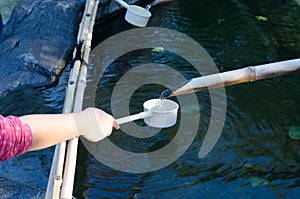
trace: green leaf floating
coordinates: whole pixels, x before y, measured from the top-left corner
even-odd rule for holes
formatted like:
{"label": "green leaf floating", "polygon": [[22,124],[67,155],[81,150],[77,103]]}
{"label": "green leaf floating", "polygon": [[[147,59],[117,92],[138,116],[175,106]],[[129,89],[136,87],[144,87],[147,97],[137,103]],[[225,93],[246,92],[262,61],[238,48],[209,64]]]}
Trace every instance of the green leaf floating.
{"label": "green leaf floating", "polygon": [[300,127],[291,127],[288,132],[290,138],[296,140],[300,140]]}
{"label": "green leaf floating", "polygon": [[155,47],[157,48],[153,48],[152,51],[153,52],[163,52],[164,50],[164,48],[162,47]]}
{"label": "green leaf floating", "polygon": [[218,23],[219,25],[226,20],[222,18],[223,19],[218,19]]}
{"label": "green leaf floating", "polygon": [[256,177],[250,177],[249,181],[252,186],[254,187],[266,185],[270,182],[269,181],[265,179],[255,176]]}
{"label": "green leaf floating", "polygon": [[264,22],[268,21],[268,18],[263,16],[256,16],[256,19],[260,21],[264,21]]}

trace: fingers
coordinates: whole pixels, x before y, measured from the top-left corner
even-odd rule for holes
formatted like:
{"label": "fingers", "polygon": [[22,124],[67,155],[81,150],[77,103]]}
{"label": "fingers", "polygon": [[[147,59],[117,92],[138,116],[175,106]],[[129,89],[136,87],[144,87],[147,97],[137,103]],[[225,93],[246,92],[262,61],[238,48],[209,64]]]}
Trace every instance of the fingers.
{"label": "fingers", "polygon": [[118,123],[117,124],[116,120],[114,120],[113,126],[115,129],[119,129],[120,127]]}
{"label": "fingers", "polygon": [[90,141],[95,142],[102,140],[107,137],[111,135],[112,133],[113,128],[115,129],[119,129],[120,127],[119,126],[113,117],[113,116],[100,109],[94,108],[87,108],[87,109],[81,112],[75,119],[78,127],[78,131],[87,139]]}
{"label": "fingers", "polygon": [[112,132],[113,129],[112,128],[117,129],[121,128],[120,127],[114,118],[110,115],[109,115],[112,119],[113,121],[112,126],[110,130],[108,131],[107,132],[106,137],[108,137],[112,134],[113,130]]}
{"label": "fingers", "polygon": [[[98,110],[101,110],[111,121],[112,119],[112,128],[117,129],[121,128],[120,127],[118,123],[117,123],[115,118],[111,115],[105,112],[100,109]],[[108,136],[111,134],[110,132]]]}

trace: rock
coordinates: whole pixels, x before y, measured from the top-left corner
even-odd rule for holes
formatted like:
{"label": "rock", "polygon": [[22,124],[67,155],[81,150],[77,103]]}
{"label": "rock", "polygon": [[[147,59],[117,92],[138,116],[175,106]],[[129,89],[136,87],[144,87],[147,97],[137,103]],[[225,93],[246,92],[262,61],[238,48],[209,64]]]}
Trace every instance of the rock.
{"label": "rock", "polygon": [[[0,98],[15,90],[27,87],[45,86],[51,84],[57,80],[64,69],[68,61],[71,61],[81,19],[86,0],[20,0],[12,13],[11,17],[1,30],[2,19],[0,22]],[[118,3],[112,0],[100,0],[97,15],[97,20],[100,20],[118,11],[122,8]],[[141,2],[137,0],[124,0],[130,4]]]}
{"label": "rock", "polygon": [[1,30],[0,35],[0,97],[4,97],[7,93],[23,87],[47,85],[56,81],[59,76],[65,67],[68,60],[70,60],[76,40],[78,30],[85,4],[85,0],[21,0],[14,10],[11,17]]}

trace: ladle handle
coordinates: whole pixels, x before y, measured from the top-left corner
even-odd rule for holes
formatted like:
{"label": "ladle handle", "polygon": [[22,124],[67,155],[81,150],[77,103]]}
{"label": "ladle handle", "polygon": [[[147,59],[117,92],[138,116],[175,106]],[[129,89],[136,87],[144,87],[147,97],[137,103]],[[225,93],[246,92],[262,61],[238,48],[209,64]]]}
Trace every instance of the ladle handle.
{"label": "ladle handle", "polygon": [[149,117],[150,117],[154,114],[150,111],[144,111],[146,112],[141,112],[137,114],[132,115],[117,119],[116,120],[117,124],[120,124],[118,125],[122,124],[137,120],[142,119]]}
{"label": "ladle handle", "polygon": [[127,9],[129,8],[129,5],[125,2],[121,0],[114,0],[117,2],[122,6]]}

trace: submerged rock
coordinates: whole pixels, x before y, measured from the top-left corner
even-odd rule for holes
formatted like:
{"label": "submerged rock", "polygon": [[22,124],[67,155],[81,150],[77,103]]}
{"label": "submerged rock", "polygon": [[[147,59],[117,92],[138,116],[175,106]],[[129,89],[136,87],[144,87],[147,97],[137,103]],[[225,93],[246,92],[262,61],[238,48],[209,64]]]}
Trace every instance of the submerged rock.
{"label": "submerged rock", "polygon": [[67,62],[72,54],[76,41],[78,29],[85,3],[85,0],[21,0],[14,10],[11,17],[5,25],[0,33],[0,97],[4,96],[9,92],[23,87],[47,85],[54,82],[65,68]]}

